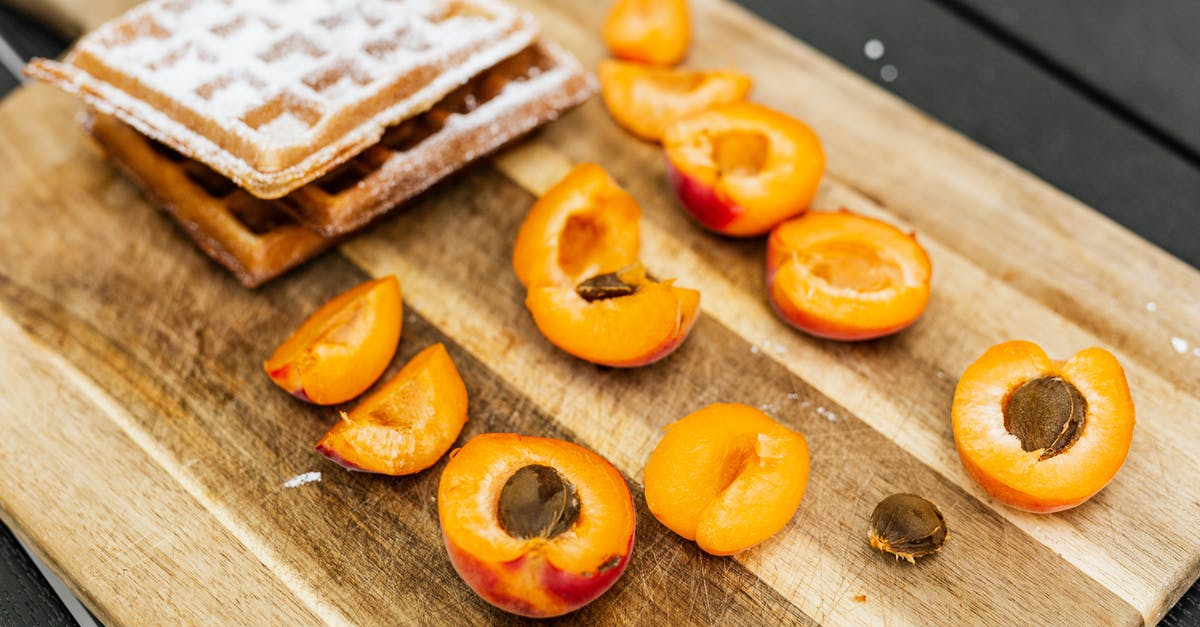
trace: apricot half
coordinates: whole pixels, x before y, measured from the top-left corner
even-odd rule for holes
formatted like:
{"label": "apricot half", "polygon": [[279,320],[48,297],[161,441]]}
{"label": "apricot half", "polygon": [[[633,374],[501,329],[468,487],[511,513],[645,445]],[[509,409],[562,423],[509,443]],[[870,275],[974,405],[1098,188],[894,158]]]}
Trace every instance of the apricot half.
{"label": "apricot half", "polygon": [[612,54],[618,58],[658,65],[677,65],[686,55],[690,45],[691,29],[687,0],[616,0],[608,12],[602,30],[603,39]]}
{"label": "apricot half", "polygon": [[691,331],[699,312],[700,293],[694,290],[676,287],[671,280],[659,282],[650,279],[639,263],[615,273],[596,276],[575,286],[550,286],[530,288],[525,303],[541,333],[551,342],[567,353],[593,363],[614,367],[635,367],[649,364],[664,358],[681,345]]}
{"label": "apricot half", "polygon": [[639,246],[638,222],[641,211],[636,201],[611,178],[604,169],[595,164],[583,163],[574,167],[572,171],[534,203],[519,230],[513,253],[513,267],[521,283],[527,287],[538,285],[573,284],[592,276],[614,272],[637,261]]}
{"label": "apricot half", "polygon": [[392,475],[404,475],[416,473],[432,466],[450,449],[467,420],[468,398],[465,386],[444,345],[438,343],[423,350],[406,363],[399,373],[362,401],[349,414],[342,412],[340,421],[327,432],[316,445],[318,451],[343,467],[352,470]]}
{"label": "apricot half", "polygon": [[742,102],[717,107],[679,120],[668,128],[663,138],[670,180],[683,206],[702,226],[721,234],[741,237],[761,235],[779,223],[806,210],[814,197],[824,170],[825,158],[819,138],[806,124],[792,117],[757,104]]}
{"label": "apricot half", "polygon": [[717,106],[743,101],[753,85],[751,79],[739,73],[730,71],[699,71],[664,69],[626,62],[605,60],[599,64],[599,75],[604,101],[609,112],[620,125],[641,138],[652,141],[659,141],[669,126],[680,119]]}
{"label": "apricot half", "polygon": [[631,556],[635,532],[635,514],[630,492],[621,474],[602,457],[578,445],[559,440],[495,433],[477,436],[452,454],[440,480],[437,500],[440,523],[449,558],[459,575],[479,596],[500,609],[527,617],[553,617],[581,608],[610,588],[622,574]]}
{"label": "apricot half", "polygon": [[1018,509],[1043,513],[1075,508],[1105,487],[1123,464],[1130,447],[1135,420],[1134,406],[1123,369],[1111,352],[1095,347],[1083,350],[1065,362],[1051,360],[1041,348],[1031,342],[1013,341],[994,346],[966,369],[958,383],[952,409],[954,438],[965,470],[994,498]]}
{"label": "apricot half", "polygon": [[894,333],[912,324],[925,310],[930,297],[931,266],[928,254],[912,236],[882,221],[842,210],[837,212],[813,211],[775,227],[768,240],[766,279],[770,299],[779,316],[799,329],[820,337],[841,340],[865,340]]}
{"label": "apricot half", "polygon": [[702,550],[715,555],[730,555],[747,549],[765,540],[783,528],[797,510],[806,488],[810,464],[808,447],[802,435],[778,423],[758,409],[743,404],[715,404],[690,414],[667,427],[667,432],[652,453],[644,471],[645,496],[649,509],[662,524],[688,540],[695,540]]}
{"label": "apricot half", "polygon": [[300,399],[322,405],[338,404],[354,398],[371,386],[387,368],[396,350],[402,327],[402,302],[399,284],[394,275],[364,283],[334,298],[318,309],[295,330],[264,364],[265,371],[277,385]]}

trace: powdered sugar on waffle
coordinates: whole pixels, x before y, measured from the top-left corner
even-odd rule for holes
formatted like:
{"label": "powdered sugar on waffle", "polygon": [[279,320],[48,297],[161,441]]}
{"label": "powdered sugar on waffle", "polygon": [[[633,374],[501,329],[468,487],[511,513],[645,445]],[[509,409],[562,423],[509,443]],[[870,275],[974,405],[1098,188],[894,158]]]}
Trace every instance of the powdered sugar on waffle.
{"label": "powdered sugar on waffle", "polygon": [[529,45],[538,33],[532,17],[496,0],[154,0],[136,8],[81,40],[64,65],[38,60],[29,71],[84,96],[98,110],[113,114],[140,131],[214,168],[256,195],[275,198],[317,177],[378,140],[385,127],[423,111],[472,76]]}

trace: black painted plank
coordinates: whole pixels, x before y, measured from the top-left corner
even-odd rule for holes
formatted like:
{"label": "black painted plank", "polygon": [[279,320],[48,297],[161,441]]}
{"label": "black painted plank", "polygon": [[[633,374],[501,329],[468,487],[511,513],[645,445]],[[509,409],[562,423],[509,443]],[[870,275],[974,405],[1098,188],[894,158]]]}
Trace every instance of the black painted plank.
{"label": "black painted plank", "polygon": [[8,528],[0,524],[0,625],[20,625],[75,626],[75,621]]}
{"label": "black painted plank", "polygon": [[53,58],[58,56],[65,47],[65,42],[51,31],[26,17],[22,14],[4,6],[0,6],[0,35],[25,59],[34,56],[40,56]]}
{"label": "black painted plank", "polygon": [[[969,137],[1023,167],[1194,266],[1200,267],[1200,169],[1029,61],[965,21],[928,0],[738,0],[743,5]],[[877,38],[884,46],[883,57],[871,60],[864,52],[866,42]],[[887,66],[898,73],[891,82],[881,77]],[[1068,12],[1062,3],[1050,3]]]}
{"label": "black painted plank", "polygon": [[1085,10],[1064,10],[1064,4],[1037,0],[938,0],[972,19],[981,21],[1003,35],[1011,35],[1048,62],[1098,90],[1144,124],[1180,143],[1190,155],[1194,163],[1200,163],[1200,126],[1196,118],[1200,111],[1200,3],[1193,0],[1113,0],[1088,2]]}

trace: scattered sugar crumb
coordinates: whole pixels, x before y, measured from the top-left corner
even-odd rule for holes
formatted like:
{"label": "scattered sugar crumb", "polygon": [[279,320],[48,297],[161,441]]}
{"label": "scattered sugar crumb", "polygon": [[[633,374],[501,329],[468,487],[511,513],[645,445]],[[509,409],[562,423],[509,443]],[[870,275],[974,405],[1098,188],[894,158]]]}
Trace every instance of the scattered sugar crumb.
{"label": "scattered sugar crumb", "polygon": [[1177,353],[1182,354],[1187,353],[1189,346],[1187,340],[1179,337],[1171,337],[1171,344],[1173,348]]}
{"label": "scattered sugar crumb", "polygon": [[807,408],[811,406],[811,402],[807,401],[802,401],[801,406],[803,408]]}
{"label": "scattered sugar crumb", "polygon": [[1193,355],[1200,357],[1200,347],[1197,347],[1193,349]]}
{"label": "scattered sugar crumb", "polygon": [[940,369],[938,369],[935,374],[936,378],[939,379],[943,379],[945,376],[945,372]]}
{"label": "scattered sugar crumb", "polygon": [[1151,312],[1157,312],[1157,304],[1154,302],[1147,302],[1145,306],[1146,311]]}
{"label": "scattered sugar crumb", "polygon": [[794,392],[787,394],[787,398],[790,400],[797,400],[800,396],[796,393]]}
{"label": "scattered sugar crumb", "polygon": [[294,488],[311,483],[321,481],[321,472],[313,471],[300,474],[290,479],[283,484],[283,488]]}
{"label": "scattered sugar crumb", "polygon": [[764,403],[759,406],[759,409],[765,412],[774,412],[774,406],[770,403]]}
{"label": "scattered sugar crumb", "polygon": [[882,67],[880,73],[882,79],[886,82],[894,82],[898,77],[898,70],[895,65],[887,64]]}
{"label": "scattered sugar crumb", "polygon": [[760,348],[756,345],[752,345],[749,351],[753,354],[759,354],[760,350]]}
{"label": "scattered sugar crumb", "polygon": [[879,40],[874,38],[867,41],[864,46],[864,53],[867,58],[873,60],[878,60],[885,54],[885,45]]}
{"label": "scattered sugar crumb", "polygon": [[831,410],[827,409],[823,406],[817,406],[816,413],[831,422],[836,422],[838,418],[837,414]]}

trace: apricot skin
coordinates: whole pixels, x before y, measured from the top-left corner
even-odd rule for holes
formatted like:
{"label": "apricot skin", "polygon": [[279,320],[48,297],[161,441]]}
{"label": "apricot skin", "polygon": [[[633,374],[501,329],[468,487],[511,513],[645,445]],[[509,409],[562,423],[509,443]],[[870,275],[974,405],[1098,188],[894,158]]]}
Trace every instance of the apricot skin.
{"label": "apricot skin", "polygon": [[264,370],[274,383],[300,400],[322,405],[338,404],[353,399],[367,389],[383,374],[395,353],[402,328],[402,299],[399,284],[394,275],[364,283],[333,298],[306,319],[264,363]]}
{"label": "apricot skin", "polygon": [[646,281],[643,271],[640,280],[645,282],[634,295],[587,303],[574,289],[546,287],[529,289],[526,304],[543,336],[562,350],[585,361],[611,367],[628,368],[644,366],[665,358],[682,345],[690,333],[699,315],[700,293],[694,290],[675,287],[671,282],[655,283]]}
{"label": "apricot skin", "polygon": [[693,413],[667,427],[667,433],[653,451],[644,471],[647,507],[662,524],[686,539],[695,540],[701,549],[713,555],[730,555],[743,551],[764,541],[786,526],[800,504],[807,484],[810,459],[807,444],[802,435],[778,423],[757,409],[742,404],[714,404]]}
{"label": "apricot skin", "polygon": [[[662,138],[669,181],[685,211],[707,230],[730,237],[752,237],[765,234],[778,224],[807,210],[817,192],[825,166],[825,156],[819,137],[803,122],[786,114],[750,102],[736,102],[715,107],[683,118],[668,127]],[[741,139],[729,143],[728,138]]]}
{"label": "apricot skin", "polygon": [[415,356],[391,379],[363,400],[328,431],[316,445],[317,451],[348,470],[399,476],[417,473],[435,464],[452,446],[467,420],[468,398],[465,386],[444,346],[439,343],[426,348]]}
{"label": "apricot skin", "polygon": [[[952,424],[957,449],[965,470],[993,498],[1012,507],[1035,513],[1051,513],[1073,508],[1087,501],[1113,480],[1125,460],[1131,444],[1136,414],[1123,369],[1113,355],[1102,348],[1089,348],[1064,361],[1051,360],[1041,348],[1027,341],[1010,341],[994,346],[965,370],[956,389],[952,412]],[[1048,459],[1040,460],[1042,450],[1024,451],[1017,436],[1006,433],[1003,424],[1003,404],[1011,393],[1024,382],[1044,376],[1058,376],[1075,386],[1087,401],[1087,412],[1080,436],[1070,447]]]}
{"label": "apricot skin", "polygon": [[[837,212],[812,211],[777,226],[768,238],[766,261],[767,290],[770,304],[780,318],[795,328],[816,337],[840,341],[859,341],[875,339],[896,333],[914,324],[927,307],[930,297],[931,265],[928,255],[912,236],[882,222],[841,210]],[[802,289],[799,294],[792,292],[787,281],[782,279],[790,270],[785,268],[795,254],[802,254],[789,239],[788,234],[797,224],[818,222],[828,224],[829,232],[826,242],[862,240],[901,251],[896,257],[909,267],[904,284],[895,287],[892,298],[886,302],[867,299],[857,303],[851,297],[841,297],[816,289]],[[858,233],[852,236],[839,232],[838,222],[849,222]],[[835,307],[829,304],[841,300],[843,306]],[[908,276],[918,280],[909,285]]]}
{"label": "apricot skin", "polygon": [[[460,576],[474,592],[490,604],[509,613],[532,618],[548,618],[569,613],[585,606],[611,588],[625,571],[632,551],[634,536],[629,537],[629,546],[618,562],[598,573],[579,574],[563,571],[536,555],[526,554],[509,563],[490,563],[476,558],[457,546],[443,531],[443,538],[451,563]],[[506,582],[519,579],[535,582],[540,592],[529,596],[544,597],[546,605],[540,606],[527,599],[505,593]]]}
{"label": "apricot skin", "polygon": [[691,29],[687,0],[615,0],[608,13],[602,28],[602,36],[613,57],[660,66],[678,65],[686,55],[690,45]]}
{"label": "apricot skin", "polygon": [[[466,584],[483,599],[498,608],[517,615],[538,618],[559,616],[578,609],[600,596],[617,581],[629,563],[636,533],[636,516],[631,495],[623,476],[605,459],[583,447],[561,440],[495,433],[479,435],[451,454],[438,486],[438,513],[443,539],[452,565]],[[580,505],[569,526],[548,536],[520,537],[510,535],[500,521],[504,485],[521,469],[531,465],[552,467],[572,487]]]}

